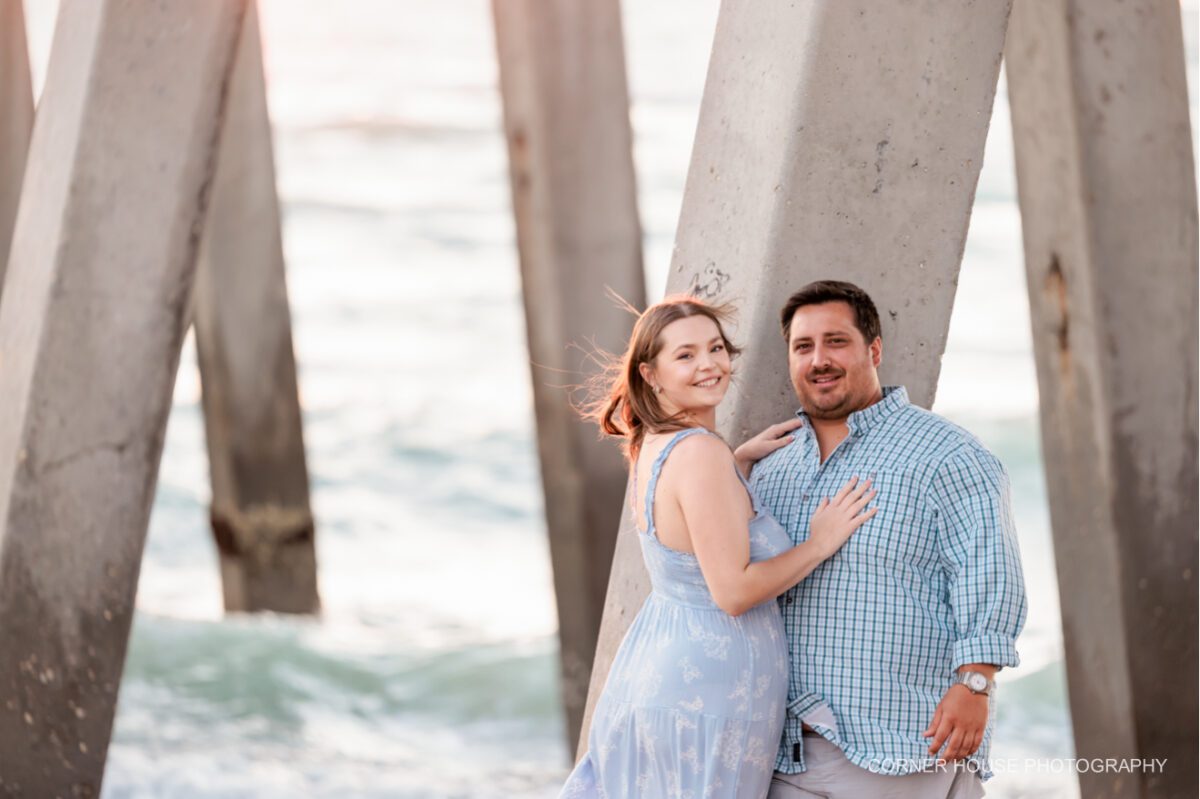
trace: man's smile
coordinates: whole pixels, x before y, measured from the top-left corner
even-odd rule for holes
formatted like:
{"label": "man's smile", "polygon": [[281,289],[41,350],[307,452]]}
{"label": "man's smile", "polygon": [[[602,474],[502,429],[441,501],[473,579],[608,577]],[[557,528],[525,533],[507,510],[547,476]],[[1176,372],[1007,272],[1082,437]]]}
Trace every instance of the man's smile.
{"label": "man's smile", "polygon": [[832,384],[841,378],[844,374],[841,373],[837,374],[824,374],[815,376],[810,378],[810,382],[819,386],[824,386]]}

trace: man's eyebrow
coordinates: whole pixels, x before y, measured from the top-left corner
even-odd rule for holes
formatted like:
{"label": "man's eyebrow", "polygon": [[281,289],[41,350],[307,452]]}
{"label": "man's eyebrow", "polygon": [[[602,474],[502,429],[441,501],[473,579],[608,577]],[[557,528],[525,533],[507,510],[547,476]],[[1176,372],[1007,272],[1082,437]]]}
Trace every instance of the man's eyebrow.
{"label": "man's eyebrow", "polygon": [[[837,336],[844,336],[849,335],[849,330],[834,330],[830,331],[826,331],[819,335],[826,338]],[[809,335],[801,335],[790,338],[791,342],[809,341],[813,339],[813,336]]]}

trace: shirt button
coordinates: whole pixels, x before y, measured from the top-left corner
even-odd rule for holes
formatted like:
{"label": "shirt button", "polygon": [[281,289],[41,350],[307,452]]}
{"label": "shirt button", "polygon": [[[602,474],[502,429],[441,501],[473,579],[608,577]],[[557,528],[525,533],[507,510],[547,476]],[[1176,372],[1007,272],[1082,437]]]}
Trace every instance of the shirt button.
{"label": "shirt button", "polygon": [[786,604],[790,605],[793,604],[793,597],[789,596],[785,599]]}

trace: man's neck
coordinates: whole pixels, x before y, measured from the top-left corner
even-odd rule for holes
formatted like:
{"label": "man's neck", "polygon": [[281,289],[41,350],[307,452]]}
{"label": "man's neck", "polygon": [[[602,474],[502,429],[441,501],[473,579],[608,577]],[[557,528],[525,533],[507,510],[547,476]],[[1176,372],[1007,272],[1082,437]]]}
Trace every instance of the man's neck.
{"label": "man's neck", "polygon": [[[809,422],[812,426],[817,439],[822,464],[823,464],[837,447],[849,435],[848,416],[835,419],[824,419],[809,417]],[[883,399],[882,388],[878,388],[872,399],[856,410],[861,410],[877,403]]]}
{"label": "man's neck", "polygon": [[841,442],[848,436],[849,430],[846,417],[839,419],[818,419],[809,417],[809,420],[817,440],[820,453],[820,459],[823,464]]}

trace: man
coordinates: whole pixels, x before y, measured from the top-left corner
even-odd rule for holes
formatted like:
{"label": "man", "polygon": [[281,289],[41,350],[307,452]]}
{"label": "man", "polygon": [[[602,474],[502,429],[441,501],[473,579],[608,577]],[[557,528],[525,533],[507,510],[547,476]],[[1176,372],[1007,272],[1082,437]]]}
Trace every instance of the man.
{"label": "man", "polygon": [[806,540],[808,520],[822,498],[832,496],[849,478],[872,479],[879,513],[856,532],[842,550],[780,598],[792,658],[786,722],[769,798],[982,797],[990,737],[995,671],[1019,664],[1015,643],[1026,616],[1025,592],[1004,467],[972,435],[938,416],[910,404],[903,387],[880,387],[877,371],[883,352],[877,308],[865,292],[848,282],[822,281],[807,285],[789,299],[781,314],[791,379],[801,406],[800,421],[773,427],[737,451],[742,464],[775,448],[751,469],[755,491],[796,543]]}

